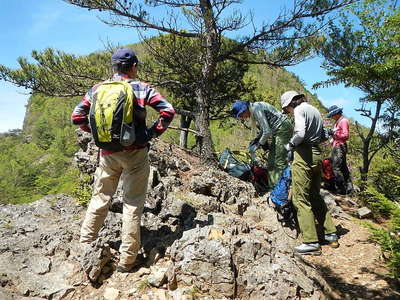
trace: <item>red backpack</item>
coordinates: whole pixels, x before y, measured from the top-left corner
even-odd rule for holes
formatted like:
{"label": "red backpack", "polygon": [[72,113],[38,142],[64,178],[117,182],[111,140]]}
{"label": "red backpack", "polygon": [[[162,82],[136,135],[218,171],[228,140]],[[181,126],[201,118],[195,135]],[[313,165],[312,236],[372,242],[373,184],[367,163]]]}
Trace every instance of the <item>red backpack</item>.
{"label": "red backpack", "polygon": [[323,178],[326,180],[330,180],[334,178],[335,176],[333,172],[332,162],[330,158],[329,158],[322,160],[322,168]]}

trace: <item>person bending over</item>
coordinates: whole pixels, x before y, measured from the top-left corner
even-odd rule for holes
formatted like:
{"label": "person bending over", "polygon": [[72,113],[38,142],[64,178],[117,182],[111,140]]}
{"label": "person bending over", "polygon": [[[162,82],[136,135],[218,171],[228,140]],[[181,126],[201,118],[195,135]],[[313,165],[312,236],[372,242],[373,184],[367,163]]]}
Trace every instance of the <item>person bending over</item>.
{"label": "person bending over", "polygon": [[[285,146],[288,143],[293,131],[293,127],[289,120],[279,111],[273,106],[264,102],[260,102],[250,103],[246,101],[236,101],[232,107],[232,115],[238,119],[250,119],[252,126],[257,128],[259,131],[257,137],[249,143],[249,151],[253,159],[255,159],[255,151],[260,147],[266,151],[269,150],[267,167],[269,183],[270,188],[274,187],[282,174],[282,172],[288,165]],[[272,141],[269,147],[268,140],[270,137]]]}

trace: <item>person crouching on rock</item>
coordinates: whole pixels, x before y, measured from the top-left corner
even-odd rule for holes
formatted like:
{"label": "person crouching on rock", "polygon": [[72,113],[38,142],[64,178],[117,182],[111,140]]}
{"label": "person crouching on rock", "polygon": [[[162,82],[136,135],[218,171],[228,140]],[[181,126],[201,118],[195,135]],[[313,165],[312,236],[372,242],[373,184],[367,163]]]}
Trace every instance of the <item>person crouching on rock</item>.
{"label": "person crouching on rock", "polygon": [[324,227],[325,237],[325,241],[333,247],[338,247],[338,240],[335,227],[327,207],[320,195],[321,175],[321,165],[322,159],[321,154],[320,143],[324,134],[323,129],[323,120],[318,110],[307,102],[305,96],[294,91],[288,91],[281,95],[281,104],[283,112],[293,114],[295,123],[293,135],[286,146],[288,155],[288,159],[291,163],[292,175],[292,194],[293,204],[296,210],[299,227],[302,234],[303,240],[302,244],[294,248],[295,252],[303,254],[312,254],[317,255],[322,254],[316,229],[315,218],[322,227]]}
{"label": "person crouching on rock", "polygon": [[[249,152],[253,159],[255,159],[255,151],[260,147],[265,151],[269,150],[267,167],[268,173],[269,186],[270,188],[274,187],[282,174],[282,172],[288,165],[285,145],[288,143],[293,131],[293,127],[290,121],[278,110],[273,106],[264,102],[260,102],[250,103],[246,101],[236,101],[232,107],[231,114],[237,119],[245,119],[250,118],[252,126],[257,128],[259,131],[257,137],[249,143]],[[269,147],[267,142],[270,137],[272,141]]]}

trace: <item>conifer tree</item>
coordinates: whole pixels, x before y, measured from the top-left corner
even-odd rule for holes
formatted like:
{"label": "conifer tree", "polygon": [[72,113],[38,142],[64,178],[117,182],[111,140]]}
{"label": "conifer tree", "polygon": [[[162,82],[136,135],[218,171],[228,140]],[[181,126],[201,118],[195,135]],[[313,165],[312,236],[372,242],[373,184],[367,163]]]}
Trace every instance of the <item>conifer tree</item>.
{"label": "conifer tree", "polygon": [[314,87],[327,86],[342,83],[347,87],[354,87],[364,92],[364,97],[360,99],[361,108],[357,109],[363,117],[370,119],[370,127],[366,130],[356,122],[356,130],[362,141],[362,146],[356,149],[362,156],[361,178],[366,181],[371,162],[377,153],[386,146],[390,145],[398,134],[400,117],[399,108],[400,91],[399,68],[400,64],[399,53],[399,41],[400,27],[395,26],[400,10],[395,7],[396,1],[377,0],[377,1],[369,0],[354,6],[350,10],[344,11],[337,23],[330,26],[326,41],[320,50],[325,60],[323,65],[331,79],[315,84]]}

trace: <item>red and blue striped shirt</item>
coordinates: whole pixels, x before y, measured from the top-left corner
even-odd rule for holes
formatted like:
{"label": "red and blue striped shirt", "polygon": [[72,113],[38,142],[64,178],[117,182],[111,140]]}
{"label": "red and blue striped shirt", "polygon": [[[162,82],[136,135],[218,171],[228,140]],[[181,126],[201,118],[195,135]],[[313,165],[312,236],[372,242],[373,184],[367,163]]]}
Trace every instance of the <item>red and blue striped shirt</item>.
{"label": "red and blue striped shirt", "polygon": [[[175,111],[171,104],[159,93],[152,87],[148,84],[137,80],[131,80],[130,83],[132,86],[135,97],[135,103],[134,107],[135,111],[135,117],[140,119],[140,121],[145,122],[146,116],[146,106],[150,106],[159,113],[159,117],[150,128],[155,136],[159,136],[165,131],[175,115]],[[85,95],[73,111],[71,118],[73,124],[79,125],[82,130],[90,132],[89,118],[88,118],[94,92],[101,83],[99,83],[91,88]],[[111,80],[119,81],[129,79],[127,75],[118,73],[117,73],[112,76]],[[125,148],[126,150],[142,148],[148,145],[137,145],[135,144]],[[116,151],[101,150],[102,156]]]}

